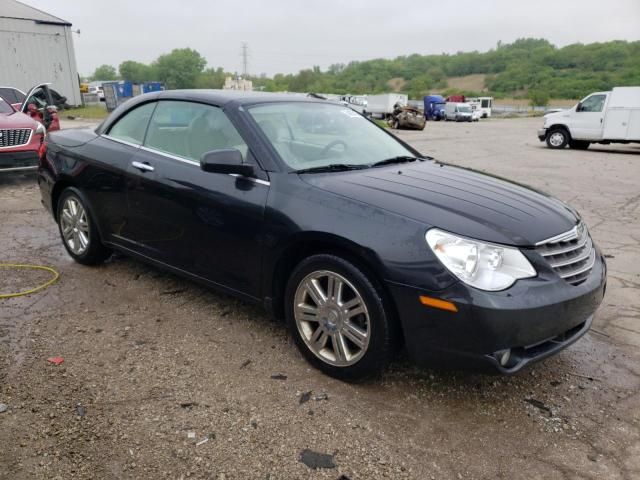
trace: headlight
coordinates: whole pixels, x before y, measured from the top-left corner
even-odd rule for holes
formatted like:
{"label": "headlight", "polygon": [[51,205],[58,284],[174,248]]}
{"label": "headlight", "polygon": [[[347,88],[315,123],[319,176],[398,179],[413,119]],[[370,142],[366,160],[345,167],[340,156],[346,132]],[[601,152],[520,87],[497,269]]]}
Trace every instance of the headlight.
{"label": "headlight", "polygon": [[36,134],[45,135],[46,135],[46,130],[43,124],[39,122],[37,122],[37,127],[35,131]]}
{"label": "headlight", "polygon": [[511,286],[516,280],[535,276],[537,272],[520,250],[516,248],[486,243],[461,237],[436,229],[431,229],[426,234],[426,240],[428,245],[445,267],[458,278],[465,283],[482,290],[493,291],[503,290]]}

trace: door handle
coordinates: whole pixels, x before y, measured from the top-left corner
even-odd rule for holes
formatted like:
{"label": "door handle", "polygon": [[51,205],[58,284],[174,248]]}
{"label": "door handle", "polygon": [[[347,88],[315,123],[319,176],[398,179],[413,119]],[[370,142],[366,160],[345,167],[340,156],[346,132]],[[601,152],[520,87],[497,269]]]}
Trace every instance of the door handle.
{"label": "door handle", "polygon": [[138,162],[139,161],[135,161],[131,163],[133,167],[138,169],[144,172],[152,172],[154,171],[154,167],[146,163]]}

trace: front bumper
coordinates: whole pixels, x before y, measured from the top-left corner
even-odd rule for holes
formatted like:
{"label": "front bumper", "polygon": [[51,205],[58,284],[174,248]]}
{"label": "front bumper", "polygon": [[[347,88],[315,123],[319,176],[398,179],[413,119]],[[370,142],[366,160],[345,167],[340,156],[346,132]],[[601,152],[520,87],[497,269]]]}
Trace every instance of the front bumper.
{"label": "front bumper", "polygon": [[546,140],[546,136],[547,130],[546,128],[542,128],[537,131],[537,136],[540,141],[544,141]]}
{"label": "front bumper", "polygon": [[[519,281],[507,290],[496,292],[485,292],[458,282],[441,292],[428,292],[409,286],[387,282],[399,313],[408,352],[415,362],[425,365],[439,364],[448,366],[497,371],[501,373],[514,373],[530,363],[541,360],[557,353],[579,339],[590,328],[594,313],[602,301],[606,287],[606,265],[600,252],[590,276],[582,284],[574,286],[557,277],[545,275]],[[424,306],[419,301],[420,294],[452,301],[458,309],[456,313]],[[505,365],[500,365],[499,354],[508,349],[511,353],[511,360]]]}
{"label": "front bumper", "polygon": [[0,173],[5,172],[34,170],[38,167],[38,154],[37,150],[29,150],[23,151],[0,152]]}

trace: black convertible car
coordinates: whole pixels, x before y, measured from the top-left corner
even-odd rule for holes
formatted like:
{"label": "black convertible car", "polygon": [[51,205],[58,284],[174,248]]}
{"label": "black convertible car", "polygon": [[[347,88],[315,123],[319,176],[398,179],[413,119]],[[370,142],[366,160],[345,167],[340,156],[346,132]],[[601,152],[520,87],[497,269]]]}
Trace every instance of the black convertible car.
{"label": "black convertible car", "polygon": [[40,162],[38,179],[44,204],[52,213],[67,251],[78,263],[97,264],[117,250],[256,303],[285,318],[302,353],[318,368],[341,379],[356,380],[380,371],[402,345],[416,361],[485,366],[503,373],[513,373],[529,363],[552,355],[578,339],[588,330],[606,287],[606,265],[579,215],[566,204],[525,187],[473,171],[435,162],[346,106],[306,97],[214,91],[167,91],[139,96],[116,109],[98,128],[52,132]]}

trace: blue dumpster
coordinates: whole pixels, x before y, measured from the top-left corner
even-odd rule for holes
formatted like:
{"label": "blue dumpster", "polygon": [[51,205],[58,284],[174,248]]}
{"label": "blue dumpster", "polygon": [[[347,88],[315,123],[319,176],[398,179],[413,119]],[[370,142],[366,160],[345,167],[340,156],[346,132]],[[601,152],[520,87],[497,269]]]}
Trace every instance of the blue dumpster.
{"label": "blue dumpster", "polygon": [[129,98],[133,97],[133,86],[132,82],[128,81],[117,81],[117,94],[119,98]]}
{"label": "blue dumpster", "polygon": [[141,93],[146,93],[162,91],[163,90],[163,86],[161,82],[144,82],[141,86]]}

